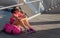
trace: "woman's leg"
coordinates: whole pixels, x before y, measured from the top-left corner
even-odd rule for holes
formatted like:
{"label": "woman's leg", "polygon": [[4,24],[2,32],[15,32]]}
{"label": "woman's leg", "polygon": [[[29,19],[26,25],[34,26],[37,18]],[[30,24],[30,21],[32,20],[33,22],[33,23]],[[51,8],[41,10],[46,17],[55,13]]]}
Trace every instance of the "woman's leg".
{"label": "woman's leg", "polygon": [[21,22],[23,21],[19,21],[17,20],[13,22],[13,25],[15,25],[21,28],[22,29],[26,29],[23,23]]}
{"label": "woman's leg", "polygon": [[23,22],[25,25],[26,26],[28,27],[27,31],[30,33],[35,32],[35,30],[34,30],[26,19],[24,19]]}
{"label": "woman's leg", "polygon": [[24,28],[25,30],[26,28],[25,24],[21,21],[19,21],[18,26],[20,26]]}
{"label": "woman's leg", "polygon": [[27,25],[28,29],[32,28],[28,21],[27,22],[26,18],[23,20],[22,21],[25,25],[26,27]]}

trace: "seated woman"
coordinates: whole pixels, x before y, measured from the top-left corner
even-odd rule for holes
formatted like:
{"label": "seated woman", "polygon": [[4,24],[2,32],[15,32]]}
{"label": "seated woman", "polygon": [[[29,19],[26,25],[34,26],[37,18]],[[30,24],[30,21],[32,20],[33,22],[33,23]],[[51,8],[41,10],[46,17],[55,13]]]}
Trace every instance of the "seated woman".
{"label": "seated woman", "polygon": [[11,10],[11,12],[12,14],[10,18],[10,23],[15,25],[19,27],[22,27],[29,32],[35,32],[35,31],[31,26],[27,20],[27,18],[23,12],[19,10],[19,7],[17,6],[15,7]]}

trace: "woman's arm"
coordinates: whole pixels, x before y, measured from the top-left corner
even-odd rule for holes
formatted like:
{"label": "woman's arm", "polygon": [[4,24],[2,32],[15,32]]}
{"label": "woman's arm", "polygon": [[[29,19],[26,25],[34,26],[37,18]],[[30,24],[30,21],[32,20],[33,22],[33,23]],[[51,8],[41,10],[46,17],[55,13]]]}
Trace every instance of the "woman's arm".
{"label": "woman's arm", "polygon": [[20,21],[22,19],[20,18],[19,18],[15,15],[13,13],[13,18],[16,20]]}
{"label": "woman's arm", "polygon": [[22,12],[22,17],[20,18],[26,18],[27,17],[23,11],[20,11],[21,14]]}

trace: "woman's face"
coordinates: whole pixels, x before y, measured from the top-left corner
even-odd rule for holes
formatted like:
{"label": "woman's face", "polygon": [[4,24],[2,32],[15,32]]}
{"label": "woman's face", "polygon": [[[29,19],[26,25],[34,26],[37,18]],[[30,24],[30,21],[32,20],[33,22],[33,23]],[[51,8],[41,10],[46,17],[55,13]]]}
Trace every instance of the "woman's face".
{"label": "woman's face", "polygon": [[16,13],[17,13],[20,11],[18,10],[13,11]]}
{"label": "woman's face", "polygon": [[13,12],[18,13],[19,11],[19,7],[14,8],[17,9]]}

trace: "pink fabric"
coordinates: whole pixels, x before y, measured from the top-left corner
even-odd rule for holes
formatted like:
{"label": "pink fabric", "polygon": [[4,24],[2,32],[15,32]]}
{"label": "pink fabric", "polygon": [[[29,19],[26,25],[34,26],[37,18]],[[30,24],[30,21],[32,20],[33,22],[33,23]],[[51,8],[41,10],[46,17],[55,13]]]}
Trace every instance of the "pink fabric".
{"label": "pink fabric", "polygon": [[[13,17],[11,15],[10,20],[11,25],[13,23],[15,19],[11,18]],[[22,15],[23,14],[19,12],[18,15],[18,17],[19,19]]]}
{"label": "pink fabric", "polygon": [[12,34],[13,33],[14,34],[20,34],[21,32],[20,28],[14,25],[9,24],[5,24],[3,28],[3,30],[4,28],[7,33],[11,33],[11,31],[13,30]]}
{"label": "pink fabric", "polygon": [[14,20],[11,16],[10,20],[10,24],[11,24],[15,21]]}
{"label": "pink fabric", "polygon": [[19,19],[22,15],[22,13],[18,13],[18,14]]}

